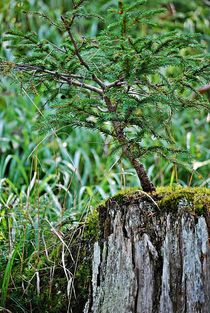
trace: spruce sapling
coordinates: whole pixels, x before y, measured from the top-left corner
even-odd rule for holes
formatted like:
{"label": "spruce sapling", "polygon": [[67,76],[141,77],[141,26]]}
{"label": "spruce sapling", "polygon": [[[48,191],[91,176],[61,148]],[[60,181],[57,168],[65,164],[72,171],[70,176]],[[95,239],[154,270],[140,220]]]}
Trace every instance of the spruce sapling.
{"label": "spruce sapling", "polygon": [[[120,149],[124,157],[129,159],[139,178],[142,187],[145,192],[154,192],[155,188],[149,177],[145,168],[142,163],[142,158],[149,154],[159,154],[173,162],[177,162],[175,156],[182,151],[174,140],[172,133],[174,113],[184,109],[199,108],[208,108],[208,103],[203,94],[197,92],[197,87],[208,82],[210,69],[209,55],[203,53],[203,48],[199,42],[199,36],[174,31],[160,34],[152,33],[153,25],[153,17],[164,12],[164,8],[149,10],[144,8],[145,1],[119,1],[118,6],[109,12],[110,18],[101,22],[104,27],[94,39],[78,32],[80,19],[85,17],[90,18],[100,18],[86,13],[84,1],[77,1],[72,1],[72,10],[64,15],[57,21],[52,21],[46,16],[40,13],[35,13],[45,18],[47,23],[59,30],[62,40],[59,46],[46,40],[40,40],[38,35],[34,33],[26,33],[12,29],[7,33],[4,40],[11,42],[10,46],[16,54],[15,62],[2,61],[1,66],[3,73],[19,80],[24,87],[36,92],[43,93],[50,104],[39,119],[40,128],[45,131],[57,131],[66,127],[69,131],[76,127],[82,127],[100,132],[113,138],[115,149]],[[139,33],[143,24],[150,28],[148,34]]]}

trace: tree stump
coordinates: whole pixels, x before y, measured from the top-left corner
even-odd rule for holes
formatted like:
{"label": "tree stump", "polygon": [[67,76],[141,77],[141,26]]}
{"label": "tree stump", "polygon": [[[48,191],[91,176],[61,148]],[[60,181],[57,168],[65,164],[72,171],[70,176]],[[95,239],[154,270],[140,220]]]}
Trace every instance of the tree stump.
{"label": "tree stump", "polygon": [[208,203],[196,210],[193,202],[183,195],[167,208],[167,202],[161,210],[158,203],[140,191],[130,196],[122,196],[110,199],[105,205],[99,207],[101,237],[99,241],[95,243],[92,270],[92,286],[90,295],[84,311],[86,313],[210,313],[210,255],[208,227],[209,223],[209,216]]}

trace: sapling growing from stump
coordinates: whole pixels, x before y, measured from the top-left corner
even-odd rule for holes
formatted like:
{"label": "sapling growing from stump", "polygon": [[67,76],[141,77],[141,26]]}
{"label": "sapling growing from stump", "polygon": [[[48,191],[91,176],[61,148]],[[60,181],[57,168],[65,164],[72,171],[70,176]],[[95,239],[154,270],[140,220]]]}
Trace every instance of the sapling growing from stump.
{"label": "sapling growing from stump", "polygon": [[[118,5],[107,13],[107,20],[101,20],[99,34],[93,38],[79,32],[80,19],[101,18],[92,14],[87,13],[84,0],[70,2],[73,9],[62,16],[58,21],[53,21],[42,13],[30,13],[40,15],[50,26],[58,29],[62,39],[59,45],[46,40],[40,39],[38,34],[32,33],[24,33],[13,28],[5,35],[4,40],[8,41],[16,56],[15,62],[1,61],[1,67],[3,71],[18,80],[25,89],[38,93],[43,93],[47,100],[47,105],[39,116],[38,121],[42,130],[47,131],[52,130],[57,131],[65,128],[69,131],[76,127],[80,127],[98,131],[113,138],[115,149],[120,149],[124,157],[129,159],[139,178],[142,188],[146,192],[153,192],[155,189],[141,160],[148,154],[158,154],[168,159],[172,162],[176,162],[176,155],[180,152],[184,152],[177,146],[172,133],[172,125],[174,113],[187,109],[193,108],[200,109],[207,108],[208,104],[203,94],[197,92],[198,86],[208,83],[210,69],[209,56],[203,54],[203,48],[199,42],[199,36],[185,33],[176,32],[158,33],[152,32],[153,26],[153,18],[159,14],[165,14],[163,8],[156,10],[149,10],[144,8],[145,1],[119,1]],[[142,32],[142,25],[147,25],[148,33]]]}

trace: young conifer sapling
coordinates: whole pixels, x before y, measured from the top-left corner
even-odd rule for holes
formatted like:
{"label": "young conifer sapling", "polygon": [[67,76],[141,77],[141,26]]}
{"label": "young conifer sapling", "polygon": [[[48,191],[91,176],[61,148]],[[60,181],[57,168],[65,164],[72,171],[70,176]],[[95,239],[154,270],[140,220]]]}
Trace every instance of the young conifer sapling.
{"label": "young conifer sapling", "polygon": [[[120,149],[123,156],[129,159],[139,178],[142,187],[145,192],[154,192],[155,188],[149,177],[145,168],[142,163],[142,159],[149,154],[159,154],[175,163],[177,153],[183,152],[177,145],[172,134],[174,113],[190,108],[201,109],[208,108],[208,103],[203,94],[197,92],[197,87],[208,82],[210,69],[209,55],[203,53],[203,48],[199,42],[199,36],[177,32],[159,33],[151,32],[155,16],[164,12],[163,8],[156,10],[149,10],[144,7],[145,1],[119,1],[118,6],[110,10],[107,21],[101,21],[101,30],[95,38],[89,37],[85,34],[79,34],[80,18],[97,18],[86,12],[84,1],[72,1],[72,10],[64,15],[57,21],[52,21],[42,13],[33,13],[42,17],[53,27],[57,28],[61,36],[61,43],[57,45],[47,40],[41,40],[37,33],[24,33],[13,28],[5,35],[4,40],[8,41],[16,56],[15,62],[1,61],[1,68],[4,73],[20,81],[24,88],[41,93],[47,98],[48,106],[39,118],[40,128],[45,131],[57,131],[66,128],[70,130],[76,127],[81,127],[98,131],[113,138],[115,149]],[[144,34],[140,31],[143,24],[148,26],[149,32]]]}

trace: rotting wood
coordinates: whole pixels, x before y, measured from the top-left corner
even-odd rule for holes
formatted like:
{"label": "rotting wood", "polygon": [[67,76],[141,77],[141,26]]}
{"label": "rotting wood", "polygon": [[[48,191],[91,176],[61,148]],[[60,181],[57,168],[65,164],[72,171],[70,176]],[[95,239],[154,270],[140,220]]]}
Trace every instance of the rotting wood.
{"label": "rotting wood", "polygon": [[176,212],[171,213],[166,211],[161,214],[152,202],[142,196],[132,202],[121,203],[111,200],[105,206],[100,208],[101,218],[101,225],[104,225],[100,241],[95,243],[94,250],[92,284],[92,292],[84,310],[85,313],[210,313],[210,251],[208,237],[208,222],[206,216],[198,216],[189,209],[190,205],[186,199],[179,199]]}

